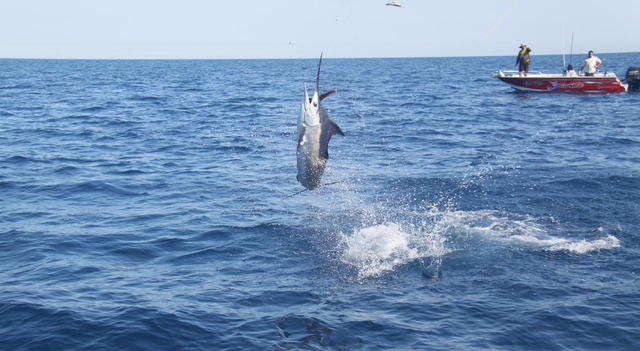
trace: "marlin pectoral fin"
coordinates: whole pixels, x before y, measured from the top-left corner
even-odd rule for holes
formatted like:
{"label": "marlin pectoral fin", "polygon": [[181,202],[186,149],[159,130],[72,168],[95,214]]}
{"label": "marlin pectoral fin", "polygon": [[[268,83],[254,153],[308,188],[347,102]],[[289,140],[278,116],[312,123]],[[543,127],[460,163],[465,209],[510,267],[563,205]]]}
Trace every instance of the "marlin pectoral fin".
{"label": "marlin pectoral fin", "polygon": [[340,128],[332,119],[328,119],[326,128],[323,132],[321,136],[320,145],[320,156],[324,159],[329,159],[328,148],[329,142],[333,134],[340,134],[341,136],[345,136],[344,132]]}
{"label": "marlin pectoral fin", "polygon": [[341,129],[334,121],[330,119],[328,122],[329,126],[329,138],[334,134],[338,134],[342,136],[345,136],[344,132]]}
{"label": "marlin pectoral fin", "polygon": [[334,90],[329,91],[322,94],[321,94],[319,98],[320,100],[321,101],[330,95],[335,93],[338,91],[334,89]]}
{"label": "marlin pectoral fin", "polygon": [[329,159],[328,148],[328,144],[324,144],[326,145],[322,145],[319,151],[320,153],[320,157],[325,160],[327,160]]}

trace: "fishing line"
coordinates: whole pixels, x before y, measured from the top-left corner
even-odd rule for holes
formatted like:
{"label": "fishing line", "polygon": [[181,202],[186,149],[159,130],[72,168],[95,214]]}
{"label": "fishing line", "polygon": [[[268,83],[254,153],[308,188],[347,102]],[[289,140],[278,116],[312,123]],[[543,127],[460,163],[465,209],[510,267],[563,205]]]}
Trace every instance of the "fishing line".
{"label": "fishing line", "polygon": [[[330,185],[332,185],[346,182],[343,180],[338,180],[340,181],[336,181],[323,184],[319,185],[318,188],[324,187]],[[285,199],[292,197],[299,194],[313,189],[303,189],[299,191],[289,195],[284,198]]]}

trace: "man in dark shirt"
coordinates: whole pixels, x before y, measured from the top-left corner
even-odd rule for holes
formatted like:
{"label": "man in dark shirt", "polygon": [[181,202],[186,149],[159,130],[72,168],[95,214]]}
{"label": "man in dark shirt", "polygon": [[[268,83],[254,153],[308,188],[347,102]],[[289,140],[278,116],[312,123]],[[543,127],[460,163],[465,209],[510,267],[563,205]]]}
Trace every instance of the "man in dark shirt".
{"label": "man in dark shirt", "polygon": [[518,54],[516,62],[516,66],[517,64],[519,68],[519,75],[522,76],[527,76],[530,64],[531,61],[530,56],[531,49],[525,44],[521,44],[519,48],[521,49]]}

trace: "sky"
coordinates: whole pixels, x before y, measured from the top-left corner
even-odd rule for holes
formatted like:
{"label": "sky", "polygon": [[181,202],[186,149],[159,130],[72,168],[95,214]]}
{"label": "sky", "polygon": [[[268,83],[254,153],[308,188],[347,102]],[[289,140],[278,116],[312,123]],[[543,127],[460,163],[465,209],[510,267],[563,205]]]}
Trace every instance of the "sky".
{"label": "sky", "polygon": [[574,36],[573,53],[581,53],[591,49],[600,52],[640,52],[640,39],[638,23],[640,16],[640,0],[400,0],[404,8],[385,6],[386,0],[179,0],[0,0],[0,58],[151,59],[298,58],[316,58],[322,51],[326,57],[340,58],[363,57],[427,57],[515,55],[521,42],[528,44],[534,54],[559,54],[570,51],[572,32]]}

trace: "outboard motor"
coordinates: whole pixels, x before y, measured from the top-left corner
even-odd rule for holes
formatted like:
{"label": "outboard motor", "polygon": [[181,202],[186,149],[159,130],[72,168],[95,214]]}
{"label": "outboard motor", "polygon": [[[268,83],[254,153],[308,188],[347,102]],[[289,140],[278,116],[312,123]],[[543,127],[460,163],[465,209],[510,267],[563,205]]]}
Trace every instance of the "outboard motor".
{"label": "outboard motor", "polygon": [[626,73],[625,79],[628,84],[628,90],[631,92],[639,92],[640,90],[640,66],[636,66],[632,67],[629,67]]}

